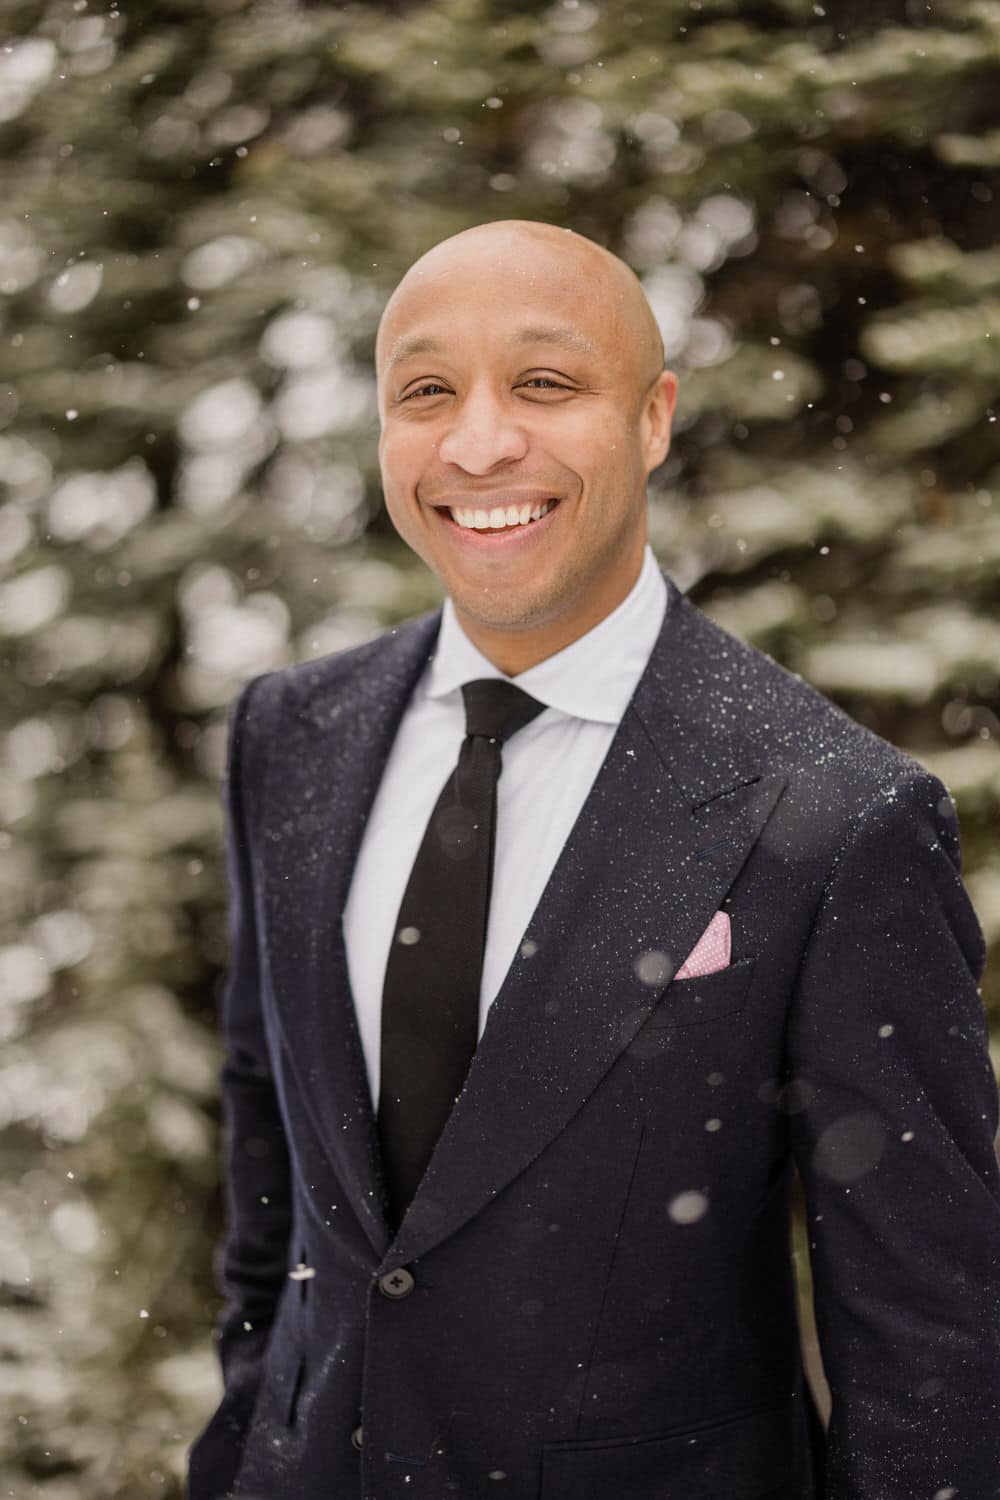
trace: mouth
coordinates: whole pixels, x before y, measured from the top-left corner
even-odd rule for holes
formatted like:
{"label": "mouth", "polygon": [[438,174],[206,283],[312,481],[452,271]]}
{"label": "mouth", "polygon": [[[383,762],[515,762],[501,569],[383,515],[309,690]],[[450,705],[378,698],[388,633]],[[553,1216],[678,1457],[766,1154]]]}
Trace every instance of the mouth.
{"label": "mouth", "polygon": [[521,534],[538,526],[558,507],[559,499],[552,497],[539,502],[488,508],[458,506],[438,508],[438,513],[458,531],[473,535],[496,536]]}

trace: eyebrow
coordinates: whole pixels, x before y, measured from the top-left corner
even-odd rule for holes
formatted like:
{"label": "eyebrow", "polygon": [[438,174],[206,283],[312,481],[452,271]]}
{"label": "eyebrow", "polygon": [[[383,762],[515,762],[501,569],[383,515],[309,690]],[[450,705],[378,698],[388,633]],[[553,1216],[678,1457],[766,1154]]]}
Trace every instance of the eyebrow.
{"label": "eyebrow", "polygon": [[[593,343],[571,327],[564,325],[541,326],[533,325],[520,328],[513,336],[513,343],[518,346],[537,344],[546,344],[566,349],[574,353],[593,354],[597,352]],[[439,354],[446,352],[442,341],[429,335],[413,335],[398,342],[390,356],[388,369],[407,359],[424,353]]]}

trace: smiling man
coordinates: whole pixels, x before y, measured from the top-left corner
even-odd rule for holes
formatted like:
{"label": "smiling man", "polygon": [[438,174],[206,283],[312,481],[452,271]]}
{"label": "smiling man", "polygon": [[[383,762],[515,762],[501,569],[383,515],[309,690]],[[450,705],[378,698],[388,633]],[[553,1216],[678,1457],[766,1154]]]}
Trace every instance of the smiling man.
{"label": "smiling man", "polygon": [[[667,453],[676,387],[640,284],[621,261],[578,235],[548,225],[502,220],[446,239],[413,265],[387,304],[377,339],[382,483],[394,527],[442,582],[445,606],[351,651],[254,678],[233,709],[226,790],[233,950],[224,1003],[227,1225],[220,1346],[226,1394],[190,1457],[189,1500],[389,1500],[393,1497],[534,1500],[971,1500],[1000,1495],[1000,1182],[993,1145],[998,1108],[979,993],[984,943],[961,883],[955,812],[941,784],[772,662],[707,621],[656,565],[646,539],[646,480]],[[788,1229],[792,1167],[804,1182],[819,1328],[833,1411],[824,1433],[801,1369]]]}
{"label": "smiling man", "polygon": [[380,455],[387,508],[400,535],[441,579],[463,632],[502,671],[513,676],[565,647],[603,620],[626,597],[639,575],[646,538],[646,479],[666,455],[677,379],[663,368],[663,346],[651,309],[634,274],[619,259],[570,231],[516,221],[471,230],[431,250],[410,270],[388,304],[378,333],[377,360],[383,428]]}

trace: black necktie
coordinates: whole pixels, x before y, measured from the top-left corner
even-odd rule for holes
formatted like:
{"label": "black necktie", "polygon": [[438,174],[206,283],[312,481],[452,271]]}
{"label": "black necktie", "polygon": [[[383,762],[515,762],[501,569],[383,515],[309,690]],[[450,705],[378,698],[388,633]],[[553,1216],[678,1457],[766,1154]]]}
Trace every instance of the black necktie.
{"label": "black necktie", "polygon": [[397,919],[387,965],[382,1001],[378,1126],[390,1207],[397,1227],[417,1187],[466,1076],[477,1041],[480,990],[494,856],[497,780],[501,770],[501,744],[546,707],[506,679],[482,679],[463,685],[467,733],[456,766],[438,798],[416,856]]}

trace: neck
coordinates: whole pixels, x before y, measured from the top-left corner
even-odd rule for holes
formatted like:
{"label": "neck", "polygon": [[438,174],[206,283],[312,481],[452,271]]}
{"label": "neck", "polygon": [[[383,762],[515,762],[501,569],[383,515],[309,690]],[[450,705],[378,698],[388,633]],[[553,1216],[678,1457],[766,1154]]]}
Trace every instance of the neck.
{"label": "neck", "polygon": [[561,651],[599,624],[628,596],[638,579],[642,567],[645,544],[631,560],[628,569],[617,571],[573,607],[544,622],[525,628],[492,626],[469,616],[453,601],[457,620],[468,638],[487,659],[505,675],[514,677]]}

